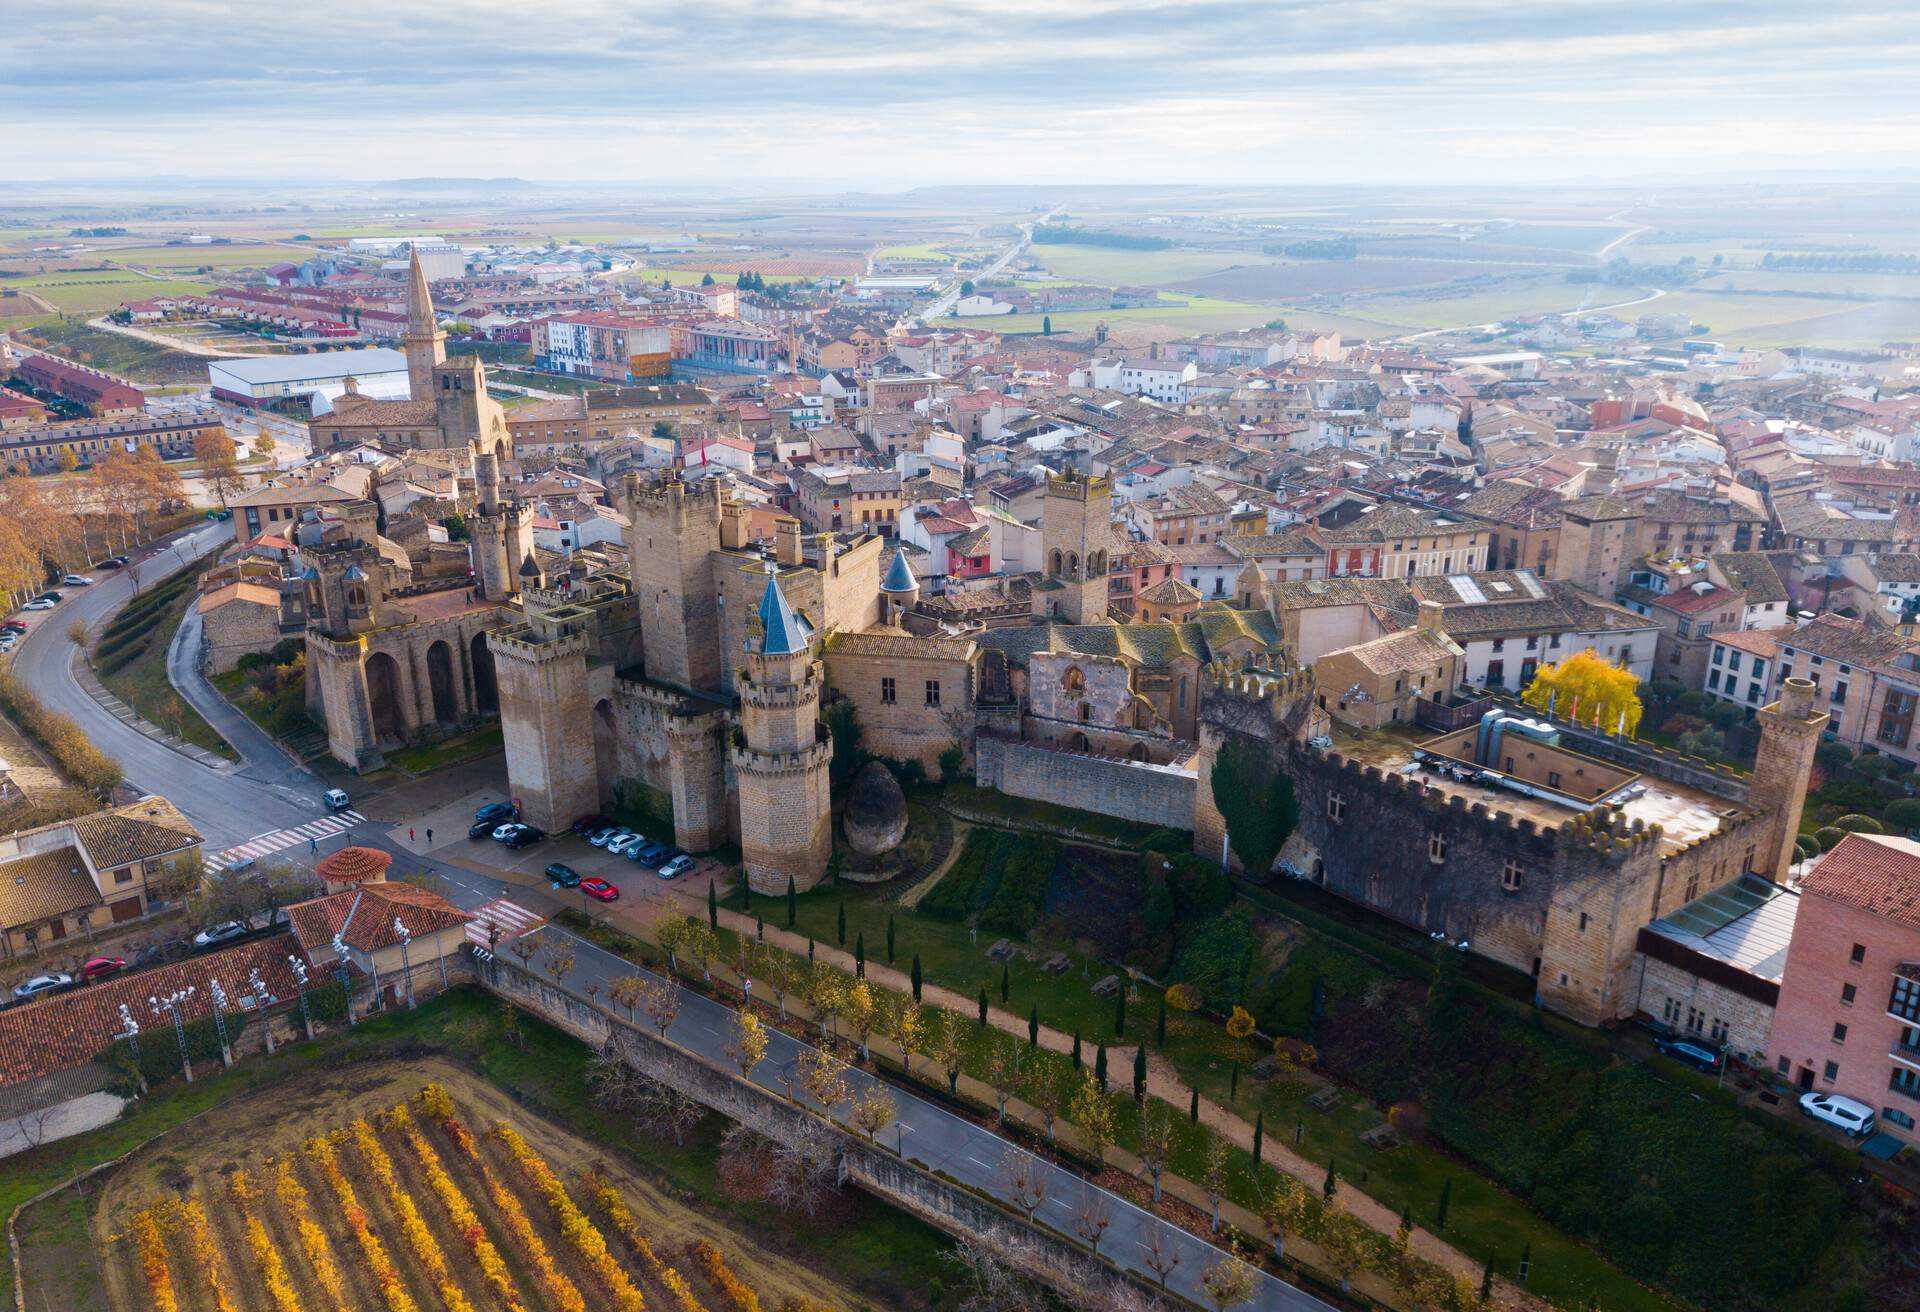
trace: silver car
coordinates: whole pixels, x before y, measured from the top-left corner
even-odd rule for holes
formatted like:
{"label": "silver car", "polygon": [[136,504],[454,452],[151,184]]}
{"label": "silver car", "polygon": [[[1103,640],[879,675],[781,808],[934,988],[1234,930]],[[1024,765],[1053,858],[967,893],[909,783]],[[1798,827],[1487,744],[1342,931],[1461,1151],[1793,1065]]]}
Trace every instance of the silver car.
{"label": "silver car", "polygon": [[23,1001],[44,993],[55,991],[70,986],[73,982],[72,976],[64,972],[54,972],[32,977],[14,988],[13,995],[16,1001]]}

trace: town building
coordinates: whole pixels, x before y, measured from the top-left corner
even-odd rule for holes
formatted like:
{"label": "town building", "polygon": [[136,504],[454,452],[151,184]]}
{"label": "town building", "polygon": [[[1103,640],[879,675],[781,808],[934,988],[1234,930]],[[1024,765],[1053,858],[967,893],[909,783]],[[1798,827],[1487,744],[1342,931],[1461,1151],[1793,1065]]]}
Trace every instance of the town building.
{"label": "town building", "polygon": [[202,839],[197,830],[165,798],[153,795],[131,804],[0,836],[0,959],[12,960],[35,955],[75,937],[90,938],[96,930],[140,920],[166,903],[153,892],[169,862],[194,859]]}

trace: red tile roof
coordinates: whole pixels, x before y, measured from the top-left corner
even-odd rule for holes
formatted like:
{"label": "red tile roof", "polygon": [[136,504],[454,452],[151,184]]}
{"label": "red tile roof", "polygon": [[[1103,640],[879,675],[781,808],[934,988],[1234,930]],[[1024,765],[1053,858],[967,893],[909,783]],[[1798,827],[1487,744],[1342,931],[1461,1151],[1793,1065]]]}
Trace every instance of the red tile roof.
{"label": "red tile roof", "polygon": [[1851,833],[1826,854],[1803,879],[1800,892],[1825,897],[1900,923],[1911,929],[1920,930],[1920,844],[1901,838]]}
{"label": "red tile roof", "polygon": [[218,981],[229,997],[229,1008],[239,1009],[239,999],[252,993],[248,978],[252,970],[259,970],[275,1000],[294,999],[297,991],[287,955],[300,951],[292,937],[277,935],[172,964],[108,979],[84,988],[0,1012],[0,1088],[82,1065],[110,1047],[123,1028],[118,1006],[124,1003],[141,1029],[142,1040],[173,1045],[170,1013],[156,1015],[148,999],[191,987],[195,992],[181,1007],[181,1019],[190,1022],[211,1015],[213,981]]}
{"label": "red tile roof", "polygon": [[332,938],[344,929],[347,945],[362,952],[375,952],[400,942],[392,926],[397,917],[415,939],[464,923],[473,918],[433,893],[402,883],[375,883],[290,906],[286,912],[296,934],[306,951],[332,959]]}

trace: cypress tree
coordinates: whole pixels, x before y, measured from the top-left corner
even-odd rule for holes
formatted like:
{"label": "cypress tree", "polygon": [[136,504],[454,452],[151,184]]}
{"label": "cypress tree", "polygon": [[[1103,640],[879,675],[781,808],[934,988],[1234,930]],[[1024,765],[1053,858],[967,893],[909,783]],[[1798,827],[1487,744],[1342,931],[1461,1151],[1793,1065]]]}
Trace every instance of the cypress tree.
{"label": "cypress tree", "polygon": [[1230,1078],[1230,1090],[1229,1097],[1230,1103],[1237,1099],[1237,1088],[1239,1072],[1239,1063],[1237,1059],[1232,1064]]}
{"label": "cypress tree", "polygon": [[1435,1230],[1438,1232],[1444,1229],[1450,1204],[1452,1185],[1452,1179],[1450,1175],[1444,1180],[1436,1212]]}
{"label": "cypress tree", "polygon": [[1160,1000],[1155,1035],[1155,1045],[1157,1049],[1164,1050],[1166,1042],[1166,1023],[1167,1009],[1164,994]]}
{"label": "cypress tree", "polygon": [[1003,969],[1000,984],[1000,1001],[1004,1006],[1007,1002],[1009,997],[1010,983],[1009,965],[1003,962]]}
{"label": "cypress tree", "polygon": [[984,985],[979,989],[978,1000],[978,1025],[984,1029],[987,1024],[987,1018],[989,1003],[987,991]]}
{"label": "cypress tree", "polygon": [[1264,1131],[1264,1111],[1257,1113],[1252,1144],[1252,1162],[1256,1172],[1262,1163]]}
{"label": "cypress tree", "polygon": [[856,963],[856,978],[861,980],[865,978],[864,934],[862,930],[856,937],[855,955]]}
{"label": "cypress tree", "polygon": [[719,927],[717,914],[718,908],[716,886],[710,882],[708,893],[708,905],[710,925],[716,932]]}
{"label": "cypress tree", "polygon": [[815,958],[815,941],[810,935],[808,938],[808,955],[809,963],[813,965]]}
{"label": "cypress tree", "polygon": [[910,974],[911,990],[914,1001],[919,1004],[922,994],[922,974],[921,963],[917,953],[911,960]]}
{"label": "cypress tree", "polygon": [[1147,1077],[1147,1065],[1144,1045],[1136,1048],[1133,1076],[1134,1096],[1137,1104],[1143,1104],[1146,1095]]}
{"label": "cypress tree", "polygon": [[1037,1004],[1033,1004],[1030,1008],[1030,1012],[1028,1028],[1030,1048],[1037,1048],[1038,1023],[1037,1010]]}
{"label": "cypress tree", "polygon": [[1490,1305],[1492,1294],[1493,1271],[1491,1259],[1487,1260],[1484,1268],[1479,1297],[1482,1303]]}
{"label": "cypress tree", "polygon": [[890,913],[888,918],[886,930],[886,956],[887,964],[891,966],[895,958],[895,917]]}
{"label": "cypress tree", "polygon": [[1073,1066],[1076,1071],[1083,1069],[1081,1038],[1080,1033],[1076,1030],[1073,1037],[1072,1062]]}
{"label": "cypress tree", "polygon": [[1097,1047],[1094,1075],[1102,1091],[1106,1092],[1109,1086],[1108,1067],[1108,1058],[1106,1046],[1102,1044]]}
{"label": "cypress tree", "polygon": [[1189,1113],[1190,1122],[1198,1124],[1199,1119],[1199,1102],[1197,1088],[1191,1091]]}
{"label": "cypress tree", "polygon": [[1114,1036],[1116,1040],[1124,1037],[1126,1017],[1126,988],[1123,984],[1116,993],[1116,999],[1114,1023]]}
{"label": "cypress tree", "polygon": [[756,941],[760,942],[764,942],[764,919],[756,914]]}
{"label": "cypress tree", "polygon": [[1332,1201],[1335,1195],[1337,1187],[1337,1174],[1335,1161],[1330,1160],[1323,1186],[1323,1199],[1328,1202]]}
{"label": "cypress tree", "polygon": [[751,891],[750,884],[743,871],[740,880],[740,891],[741,909],[743,913],[751,909]]}
{"label": "cypress tree", "polygon": [[844,901],[837,907],[837,946],[845,947],[846,918]]}
{"label": "cypress tree", "polygon": [[787,905],[787,928],[792,929],[796,926],[797,916],[797,890],[793,876],[790,875],[786,897]]}

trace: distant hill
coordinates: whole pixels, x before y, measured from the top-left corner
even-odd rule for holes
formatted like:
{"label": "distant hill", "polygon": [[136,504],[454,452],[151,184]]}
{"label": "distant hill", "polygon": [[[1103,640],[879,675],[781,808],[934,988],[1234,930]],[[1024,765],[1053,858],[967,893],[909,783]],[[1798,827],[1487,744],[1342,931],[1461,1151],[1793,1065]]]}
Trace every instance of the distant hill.
{"label": "distant hill", "polygon": [[530,189],[541,185],[516,177],[482,178],[443,177],[422,177],[378,181],[372,184],[375,188],[414,191],[463,191],[510,188]]}

